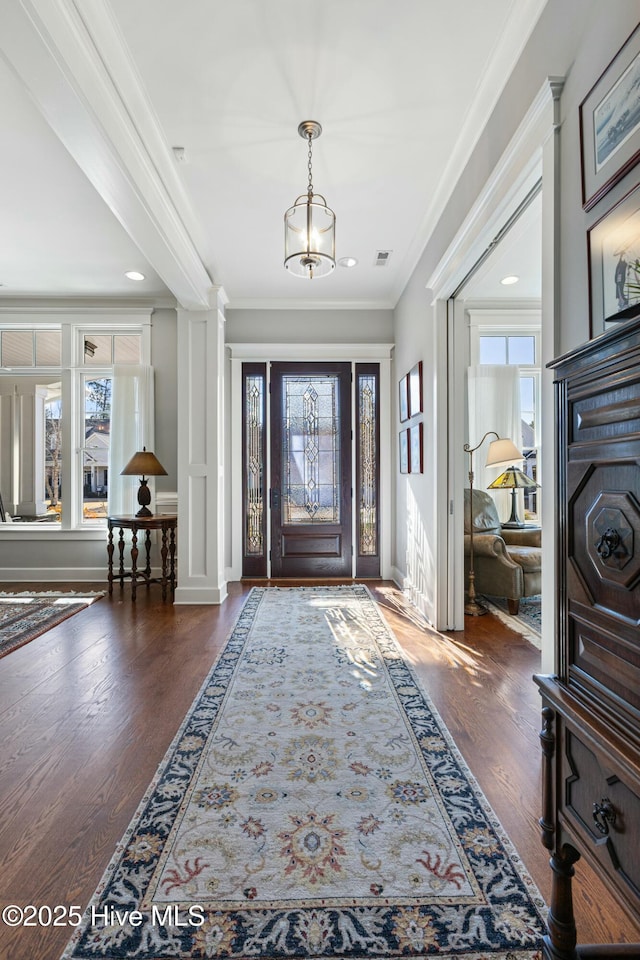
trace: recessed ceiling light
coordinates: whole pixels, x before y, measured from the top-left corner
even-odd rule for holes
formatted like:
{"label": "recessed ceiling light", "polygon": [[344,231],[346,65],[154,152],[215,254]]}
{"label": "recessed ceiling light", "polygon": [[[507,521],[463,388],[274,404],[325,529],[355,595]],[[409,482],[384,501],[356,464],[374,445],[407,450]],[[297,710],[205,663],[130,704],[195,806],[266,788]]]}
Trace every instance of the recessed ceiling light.
{"label": "recessed ceiling light", "polygon": [[338,260],[339,265],[346,268],[350,268],[355,267],[358,263],[358,261],[355,257],[343,257]]}
{"label": "recessed ceiling light", "polygon": [[519,277],[514,275],[510,275],[505,277],[500,281],[502,285],[511,285],[516,283],[519,281]]}
{"label": "recessed ceiling light", "polygon": [[132,271],[134,270],[125,272],[125,276],[129,279],[133,281],[142,281],[145,279],[145,275],[138,271]]}

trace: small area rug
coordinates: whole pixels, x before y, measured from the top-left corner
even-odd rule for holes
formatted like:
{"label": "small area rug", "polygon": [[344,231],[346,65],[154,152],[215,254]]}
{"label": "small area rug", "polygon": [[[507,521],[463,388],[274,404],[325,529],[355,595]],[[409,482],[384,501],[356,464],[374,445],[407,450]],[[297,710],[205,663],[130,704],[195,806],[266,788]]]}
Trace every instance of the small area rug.
{"label": "small area rug", "polygon": [[519,612],[515,616],[509,613],[507,600],[501,597],[487,596],[482,598],[486,605],[498,618],[512,629],[522,635],[540,650],[541,646],[541,600],[540,596],[521,599],[519,603]]}
{"label": "small area rug", "polygon": [[101,592],[79,593],[67,592],[32,592],[28,593],[0,593],[0,658],[44,633],[69,617],[83,609],[105,594]]}
{"label": "small area rug", "polygon": [[62,958],[164,959],[169,958],[382,958],[436,955],[441,958],[534,960],[542,946],[544,903],[435,710],[426,697],[366,587],[353,585],[338,587],[253,588],[225,648],[190,709]]}

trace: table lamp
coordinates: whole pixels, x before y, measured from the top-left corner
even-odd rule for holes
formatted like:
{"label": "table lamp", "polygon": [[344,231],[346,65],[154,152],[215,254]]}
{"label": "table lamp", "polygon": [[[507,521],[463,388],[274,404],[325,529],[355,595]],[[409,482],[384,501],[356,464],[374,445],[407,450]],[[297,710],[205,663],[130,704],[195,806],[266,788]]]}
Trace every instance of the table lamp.
{"label": "table lamp", "polygon": [[505,528],[521,528],[525,526],[525,522],[520,520],[517,513],[516,496],[518,489],[527,489],[538,488],[540,485],[517,468],[512,465],[487,487],[487,489],[510,489],[512,495],[511,514],[508,521],[501,525]]}
{"label": "table lamp", "polygon": [[147,477],[167,475],[167,472],[152,452],[147,451],[145,446],[142,451],[136,452],[120,473],[124,476],[137,476],[141,474],[137,497],[140,509],[135,516],[142,518],[148,518],[153,516],[148,506],[151,501],[151,493],[147,484]]}

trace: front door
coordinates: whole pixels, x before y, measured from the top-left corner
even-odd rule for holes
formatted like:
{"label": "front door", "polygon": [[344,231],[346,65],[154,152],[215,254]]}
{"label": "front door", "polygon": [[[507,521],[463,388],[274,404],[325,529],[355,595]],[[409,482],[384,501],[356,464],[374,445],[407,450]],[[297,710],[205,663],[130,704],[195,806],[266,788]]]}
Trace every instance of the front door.
{"label": "front door", "polygon": [[351,394],[351,363],[273,363],[271,369],[271,576],[275,578],[348,577],[352,576],[352,541]]}

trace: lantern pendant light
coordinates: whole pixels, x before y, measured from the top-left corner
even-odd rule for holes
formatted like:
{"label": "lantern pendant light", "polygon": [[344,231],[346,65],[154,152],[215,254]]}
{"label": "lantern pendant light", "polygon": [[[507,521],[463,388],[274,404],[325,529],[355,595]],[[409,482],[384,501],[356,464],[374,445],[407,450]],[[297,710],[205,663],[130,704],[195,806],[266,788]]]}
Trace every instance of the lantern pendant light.
{"label": "lantern pendant light", "polygon": [[324,196],[314,193],[312,178],[312,141],[321,135],[322,129],[320,124],[314,121],[304,121],[298,127],[298,134],[308,141],[308,185],[306,194],[300,195],[284,215],[285,233],[285,268],[295,276],[313,279],[328,275],[335,267],[335,214],[327,205]]}

